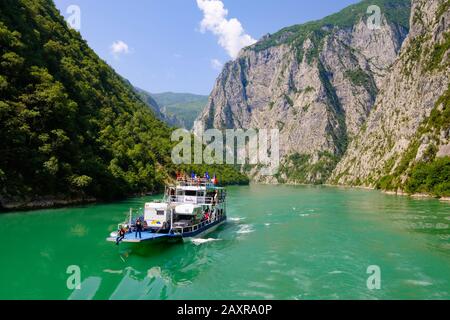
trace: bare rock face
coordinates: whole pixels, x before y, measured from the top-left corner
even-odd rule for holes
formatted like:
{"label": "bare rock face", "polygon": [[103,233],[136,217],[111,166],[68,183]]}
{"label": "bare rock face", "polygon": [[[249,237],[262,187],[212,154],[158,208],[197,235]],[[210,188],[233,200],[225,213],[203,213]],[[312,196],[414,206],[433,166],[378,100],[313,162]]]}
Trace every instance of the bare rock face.
{"label": "bare rock face", "polygon": [[450,155],[449,124],[449,68],[450,8],[448,0],[413,0],[411,19],[411,31],[403,45],[401,52],[390,73],[382,82],[376,103],[366,123],[350,144],[346,154],[333,172],[330,182],[348,185],[359,185],[391,189],[402,188],[412,167],[416,162],[432,160],[436,157],[442,157]]}
{"label": "bare rock face", "polygon": [[[397,56],[408,31],[407,27],[382,15],[381,28],[372,31],[368,26],[365,12],[368,6],[360,5],[354,13],[356,17],[352,24],[335,25],[326,18],[313,27],[309,25],[292,27],[271,36],[267,36],[254,46],[244,49],[236,60],[226,64],[210,96],[208,105],[198,119],[194,132],[202,128],[233,129],[280,129],[280,153],[282,164],[279,174],[269,180],[259,175],[257,169],[251,171],[254,180],[267,182],[316,183],[325,182],[346,150],[349,142],[356,138],[372,109],[381,86]],[[410,11],[408,1],[396,1],[404,4],[401,10]]]}

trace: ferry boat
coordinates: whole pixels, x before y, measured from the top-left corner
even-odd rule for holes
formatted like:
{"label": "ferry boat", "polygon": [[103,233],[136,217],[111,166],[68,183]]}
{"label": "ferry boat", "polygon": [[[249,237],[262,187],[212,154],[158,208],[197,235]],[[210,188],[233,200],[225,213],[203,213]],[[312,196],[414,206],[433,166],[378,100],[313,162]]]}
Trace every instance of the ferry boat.
{"label": "ferry boat", "polygon": [[[225,188],[219,187],[215,178],[211,180],[204,178],[178,178],[176,184],[166,187],[164,198],[160,201],[145,203],[143,216],[133,218],[133,213],[131,208],[128,221],[119,224],[118,229],[126,230],[124,237],[120,242],[129,243],[141,243],[165,241],[175,241],[184,240],[196,237],[202,237],[211,232],[224,223],[227,219],[226,210],[226,192]],[[136,236],[136,222],[139,218],[143,227],[141,234]],[[113,232],[106,240],[110,242],[117,242],[118,232]]]}

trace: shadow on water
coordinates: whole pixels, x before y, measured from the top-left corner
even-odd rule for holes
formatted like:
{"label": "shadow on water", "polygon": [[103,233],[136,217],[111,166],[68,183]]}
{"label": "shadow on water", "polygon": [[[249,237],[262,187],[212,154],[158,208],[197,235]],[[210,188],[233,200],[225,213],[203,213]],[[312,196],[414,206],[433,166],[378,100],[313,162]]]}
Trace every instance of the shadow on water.
{"label": "shadow on water", "polygon": [[119,247],[119,254],[123,257],[127,258],[131,255],[135,255],[143,258],[156,256],[161,254],[176,249],[173,247],[183,245],[183,241],[180,240],[175,242],[166,242],[144,243],[135,244],[125,243],[121,243]]}

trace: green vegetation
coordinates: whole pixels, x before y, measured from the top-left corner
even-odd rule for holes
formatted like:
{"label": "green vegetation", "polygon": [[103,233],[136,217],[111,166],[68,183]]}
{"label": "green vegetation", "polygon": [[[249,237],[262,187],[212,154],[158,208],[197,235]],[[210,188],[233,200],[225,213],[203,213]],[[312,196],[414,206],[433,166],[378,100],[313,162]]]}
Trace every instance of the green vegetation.
{"label": "green vegetation", "polygon": [[442,70],[443,69],[450,65],[450,63],[447,59],[444,64],[441,64],[443,63],[445,54],[450,50],[450,32],[446,32],[444,35],[444,39],[442,43],[437,43],[432,49],[431,55],[430,56],[429,61],[427,64],[427,69],[428,71],[432,71],[438,69]]}
{"label": "green vegetation", "polygon": [[311,92],[315,92],[315,89],[313,87],[309,86],[307,86],[304,90],[303,92],[306,94],[310,93]]}
{"label": "green vegetation", "polygon": [[430,131],[434,129],[434,134],[437,135],[440,131],[445,130],[450,130],[450,83],[446,91],[438,100],[435,107],[432,111],[428,120],[426,123],[426,128]]}
{"label": "green vegetation", "polygon": [[[448,67],[450,63],[446,58],[446,54],[450,49],[450,32],[445,32],[441,41],[435,43],[433,47],[429,48],[425,46],[426,41],[431,40],[429,36],[420,35],[415,37],[411,42],[409,47],[404,54],[404,58],[406,61],[404,75],[411,76],[411,69],[415,66],[420,63],[424,70],[428,72],[432,72],[436,70],[441,71]],[[448,7],[448,0],[447,5]]]}
{"label": "green vegetation", "polygon": [[172,126],[176,126],[176,119],[172,119],[162,112],[160,105],[153,98],[149,93],[144,90],[140,89],[141,88],[134,87],[135,90],[140,97],[143,102],[147,104],[147,105],[159,119]]}
{"label": "green vegetation", "polygon": [[[450,191],[450,182],[449,161],[448,157],[444,158],[436,158],[437,149],[435,142],[442,130],[450,130],[450,84],[448,89],[438,100],[429,117],[423,123],[406,151],[403,155],[399,164],[395,169],[393,173],[390,173],[392,166],[384,169],[388,174],[378,181],[377,186],[379,189],[390,190],[404,189],[407,193],[414,193],[418,192],[425,193],[440,197],[449,195]],[[430,143],[424,153],[421,161],[414,163],[421,143],[421,138],[425,136],[430,137]],[[405,183],[401,182],[404,175],[407,178]]]}
{"label": "green vegetation", "polygon": [[199,95],[184,93],[176,93],[166,92],[168,93],[150,94],[160,107],[162,112],[168,117],[173,118],[185,128],[189,130],[192,129],[194,122],[203,109],[205,108],[208,102],[208,96]]}
{"label": "green vegetation", "polygon": [[[310,155],[296,153],[289,156],[283,164],[275,177],[281,182],[308,183],[322,184],[326,182],[339,161],[339,158],[329,152],[319,152],[317,163],[312,163],[312,156]],[[286,176],[288,181],[283,181],[283,176]]]}
{"label": "green vegetation", "polygon": [[441,4],[439,6],[437,12],[437,19],[439,20],[445,12],[447,12],[450,8],[450,0],[443,0]]}
{"label": "green vegetation", "polygon": [[291,97],[290,97],[286,94],[285,93],[284,97],[286,101],[289,105],[291,107],[295,106],[294,105],[294,103]]}
{"label": "green vegetation", "polygon": [[[91,196],[102,199],[112,199],[135,193],[158,190],[178,169],[172,164],[170,154],[174,143],[170,142],[171,129],[157,119],[154,114],[143,102],[131,86],[93,52],[77,32],[69,28],[51,0],[2,0],[0,4],[0,185],[1,199],[19,199],[51,195],[59,197],[78,197]],[[241,182],[243,177],[228,167],[221,167],[215,172],[229,182]]]}
{"label": "green vegetation", "polygon": [[411,194],[423,192],[424,193],[430,193],[436,196],[443,197],[450,197],[450,157],[443,158],[438,158],[429,163],[423,162],[416,164],[412,169],[405,187],[406,191]]}
{"label": "green vegetation", "polygon": [[349,138],[347,134],[346,129],[345,113],[343,109],[340,101],[337,95],[334,86],[330,83],[329,77],[325,68],[322,63],[319,63],[319,76],[323,85],[324,85],[326,95],[329,101],[330,106],[333,106],[332,112],[336,115],[337,120],[339,123],[339,127],[343,129],[339,133],[331,132],[333,140],[339,151],[341,155],[344,153],[347,148],[349,142]]}
{"label": "green vegetation", "polygon": [[377,93],[377,89],[376,85],[374,81],[368,73],[364,72],[361,68],[356,68],[358,69],[351,70],[347,70],[344,75],[345,77],[351,81],[354,86],[364,87],[367,91],[368,92],[375,98]]}

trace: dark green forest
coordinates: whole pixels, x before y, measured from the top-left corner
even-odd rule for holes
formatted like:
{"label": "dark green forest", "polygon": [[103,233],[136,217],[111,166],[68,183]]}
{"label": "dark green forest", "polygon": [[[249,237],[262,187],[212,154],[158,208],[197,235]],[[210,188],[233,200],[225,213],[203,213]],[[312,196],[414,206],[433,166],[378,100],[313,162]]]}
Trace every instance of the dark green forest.
{"label": "dark green forest", "polygon": [[[1,0],[0,5],[0,201],[36,198],[40,196],[71,197],[94,197],[98,199],[113,199],[132,194],[159,190],[180,169],[173,165],[170,157],[173,144],[170,139],[172,129],[158,119],[140,98],[129,84],[91,50],[78,32],[69,28],[51,0]],[[220,166],[213,168],[194,167],[188,169],[210,170],[226,183],[248,183],[248,179],[230,167]]]}

